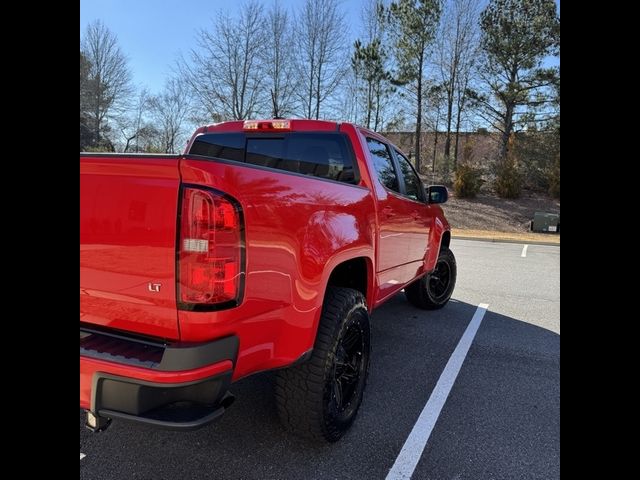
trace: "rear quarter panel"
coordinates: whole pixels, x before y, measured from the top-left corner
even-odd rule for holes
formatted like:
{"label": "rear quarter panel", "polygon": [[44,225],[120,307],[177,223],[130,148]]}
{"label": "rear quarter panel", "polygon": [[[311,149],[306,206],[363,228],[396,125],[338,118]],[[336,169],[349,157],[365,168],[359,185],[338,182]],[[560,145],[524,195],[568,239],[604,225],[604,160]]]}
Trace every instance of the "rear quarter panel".
{"label": "rear quarter panel", "polygon": [[356,257],[365,257],[371,268],[374,256],[375,218],[374,200],[368,188],[247,166],[233,162],[228,163],[189,157],[181,162],[182,182],[212,187],[225,192],[237,199],[242,207],[245,221],[246,265],[244,297],[240,307],[214,312],[178,311],[182,340],[199,341],[235,333],[240,339],[240,350],[234,374],[234,380],[255,371],[288,365],[313,346],[327,282],[334,267],[343,261]]}

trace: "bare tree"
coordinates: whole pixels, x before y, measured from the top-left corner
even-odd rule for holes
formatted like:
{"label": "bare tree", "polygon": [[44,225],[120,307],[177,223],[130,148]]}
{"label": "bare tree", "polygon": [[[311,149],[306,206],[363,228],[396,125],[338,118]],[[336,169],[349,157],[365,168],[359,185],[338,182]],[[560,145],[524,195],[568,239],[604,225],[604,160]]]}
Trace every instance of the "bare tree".
{"label": "bare tree", "polygon": [[140,141],[141,133],[147,129],[146,118],[150,105],[150,96],[146,87],[141,87],[135,99],[129,103],[129,110],[126,115],[121,115],[116,119],[122,136],[122,140],[120,146],[125,153],[131,151],[136,152],[140,152]]}
{"label": "bare tree", "polygon": [[[425,88],[425,102],[430,106],[429,110],[425,108],[425,124],[433,133],[432,169],[431,167],[432,181],[435,182],[436,174],[436,165],[438,157],[438,147],[440,131],[446,111],[446,93],[444,87],[438,83],[427,81]],[[446,181],[448,173],[448,159],[444,157],[444,164],[440,166],[439,170],[442,175],[442,181]]]}
{"label": "bare tree", "polygon": [[188,61],[183,58],[178,61],[178,71],[209,117],[215,121],[235,119],[245,119],[254,115],[260,109],[262,86],[260,82],[262,75],[260,67],[259,54],[265,47],[263,7],[258,3],[254,1],[242,5],[238,19],[233,19],[227,14],[219,15],[211,30],[202,29],[198,32],[197,48],[191,50]]}
{"label": "bare tree", "polygon": [[472,89],[474,77],[476,70],[476,61],[478,49],[474,47],[472,56],[468,58],[468,61],[463,61],[458,75],[456,81],[455,93],[456,111],[455,134],[454,159],[454,169],[456,169],[459,152],[459,142],[461,126],[462,126],[463,115],[472,104],[472,100],[476,95],[475,91]]}
{"label": "bare tree", "polygon": [[385,0],[366,0],[361,7],[361,18],[363,26],[363,36],[367,43],[371,43],[374,39],[383,37],[385,32],[384,17],[384,12],[386,7]]}
{"label": "bare tree", "polygon": [[[146,87],[144,87],[140,90],[136,104],[135,115],[135,131],[138,132],[143,128],[143,122],[146,111],[147,112],[150,105],[151,97]],[[136,135],[136,152],[140,151],[139,148],[139,135]]]}
{"label": "bare tree", "polygon": [[99,19],[88,25],[81,41],[81,51],[88,64],[88,73],[85,85],[85,91],[86,111],[92,124],[95,143],[113,146],[111,141],[105,137],[106,127],[110,118],[121,113],[125,108],[132,92],[131,81],[131,74],[127,64],[127,60],[117,43],[117,38]]}
{"label": "bare tree", "polygon": [[359,113],[358,105],[359,101],[358,96],[358,82],[357,73],[351,68],[344,77],[341,85],[340,94],[344,100],[336,111],[338,118],[345,119],[350,122],[355,123],[359,123],[358,117]]}
{"label": "bare tree", "polygon": [[95,132],[92,123],[91,118],[90,93],[90,83],[89,76],[90,64],[81,50],[80,53],[80,151],[82,151],[96,143],[94,136]]}
{"label": "bare tree", "polygon": [[338,10],[338,0],[306,0],[296,21],[296,42],[299,47],[298,57],[299,61],[298,69],[302,84],[299,97],[302,106],[303,114],[306,118],[320,118],[322,102],[334,93],[347,69],[347,60],[345,52],[346,34],[346,27],[343,20],[344,15]]}
{"label": "bare tree", "polygon": [[161,142],[161,147],[165,153],[177,153],[176,148],[183,133],[184,127],[190,112],[190,103],[186,88],[181,79],[174,78],[170,78],[165,85],[164,91],[151,99],[150,104],[155,126],[159,130]]}
{"label": "bare tree", "polygon": [[287,11],[276,0],[267,14],[267,21],[266,30],[268,38],[269,47],[261,50],[264,69],[265,73],[264,77],[269,83],[271,114],[273,118],[281,117],[292,113],[294,109],[294,93],[297,86],[294,61],[294,38],[292,33],[291,22]]}
{"label": "bare tree", "polygon": [[[479,38],[479,15],[480,7],[479,0],[451,0],[447,3],[443,13],[442,22],[436,42],[436,56],[438,76],[444,90],[446,103],[446,114],[445,118],[446,132],[444,147],[444,156],[447,161],[450,157],[452,130],[454,115],[457,116],[457,125],[458,129],[461,116],[461,110],[465,104],[465,91],[468,86],[471,69],[470,68],[478,54]],[[457,147],[453,165],[456,169],[457,153]],[[453,111],[456,106],[458,111]]]}

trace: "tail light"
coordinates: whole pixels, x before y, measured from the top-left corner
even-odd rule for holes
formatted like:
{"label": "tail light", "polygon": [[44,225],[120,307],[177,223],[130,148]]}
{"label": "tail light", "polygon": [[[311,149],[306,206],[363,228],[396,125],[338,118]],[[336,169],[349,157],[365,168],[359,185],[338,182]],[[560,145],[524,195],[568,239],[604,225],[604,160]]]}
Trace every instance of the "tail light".
{"label": "tail light", "polygon": [[184,187],[183,192],[180,225],[180,238],[178,248],[178,298],[181,308],[191,310],[213,310],[235,306],[239,303],[241,295],[244,276],[244,255],[242,214],[240,206],[228,196],[211,190],[194,187]]}

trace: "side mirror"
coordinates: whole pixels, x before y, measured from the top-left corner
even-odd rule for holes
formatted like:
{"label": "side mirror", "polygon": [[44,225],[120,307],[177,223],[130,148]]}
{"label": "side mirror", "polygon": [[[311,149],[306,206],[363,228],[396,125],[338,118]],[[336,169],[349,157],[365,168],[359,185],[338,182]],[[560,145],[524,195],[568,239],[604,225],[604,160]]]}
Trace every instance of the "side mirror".
{"label": "side mirror", "polygon": [[432,204],[438,204],[445,203],[448,198],[448,192],[446,186],[436,185],[431,186],[427,187],[427,199],[428,199],[427,203]]}

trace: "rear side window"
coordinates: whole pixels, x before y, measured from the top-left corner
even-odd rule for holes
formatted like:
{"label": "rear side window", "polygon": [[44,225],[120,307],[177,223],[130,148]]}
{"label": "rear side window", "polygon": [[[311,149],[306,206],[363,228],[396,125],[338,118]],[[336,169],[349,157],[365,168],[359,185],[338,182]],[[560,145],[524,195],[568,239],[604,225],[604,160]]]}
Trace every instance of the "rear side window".
{"label": "rear side window", "polygon": [[416,201],[424,201],[421,183],[421,181],[407,158],[397,150],[395,150],[399,162],[401,173],[403,177],[405,185],[405,195]]}
{"label": "rear side window", "polygon": [[244,161],[244,157],[245,135],[241,133],[220,133],[218,134],[207,134],[198,136],[192,146],[189,152],[191,154],[236,161]]}
{"label": "rear side window", "polygon": [[353,154],[344,135],[340,133],[299,133],[295,132],[290,134],[249,136],[243,133],[226,134],[222,133],[205,134],[197,137],[188,153],[210,157],[238,161],[260,166],[328,179],[353,184],[359,182]]}
{"label": "rear side window", "polygon": [[379,179],[382,184],[389,189],[399,193],[399,186],[390,151],[385,144],[367,136],[367,144],[373,161],[373,165]]}

